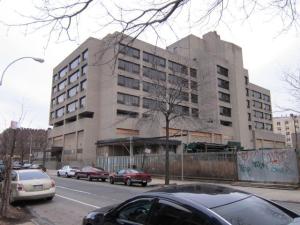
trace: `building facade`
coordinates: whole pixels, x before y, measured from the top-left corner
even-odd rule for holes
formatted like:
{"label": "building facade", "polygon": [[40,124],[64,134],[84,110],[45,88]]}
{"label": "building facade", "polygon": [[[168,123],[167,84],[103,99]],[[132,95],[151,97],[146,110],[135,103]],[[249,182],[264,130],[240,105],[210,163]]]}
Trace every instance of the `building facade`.
{"label": "building facade", "polygon": [[[279,148],[284,146],[284,140],[281,135],[273,133],[272,121],[271,98],[269,91],[256,85],[249,83],[248,72],[243,66],[242,49],[234,44],[222,41],[215,31],[204,35],[202,39],[193,35],[184,38],[164,49],[152,45],[137,39],[133,41],[130,37],[123,38],[118,32],[107,36],[101,40],[89,38],[54,69],[49,122],[53,127],[48,137],[51,148],[60,153],[63,161],[73,161],[95,162],[96,155],[115,155],[128,154],[128,149],[123,147],[129,142],[138,138],[164,137],[166,131],[163,119],[160,114],[156,120],[149,120],[149,113],[157,103],[153,98],[153,92],[176,89],[176,84],[181,84],[180,104],[176,105],[176,111],[185,116],[172,121],[169,130],[171,136],[184,142],[191,142],[195,141],[220,144],[225,144],[229,142],[239,142],[245,148]],[[160,151],[159,138],[147,144],[155,152]],[[176,150],[179,144],[174,140],[172,147]],[[145,142],[141,141],[140,149],[145,148]]]}
{"label": "building facade", "polygon": [[[273,117],[273,122],[274,132],[285,136],[286,146],[287,147],[291,148],[295,148],[296,147],[295,142],[296,137],[295,139],[296,130],[298,135],[300,131],[299,128],[299,121],[300,121],[299,117],[291,116],[282,116],[280,117]],[[294,134],[294,139],[293,137]]]}

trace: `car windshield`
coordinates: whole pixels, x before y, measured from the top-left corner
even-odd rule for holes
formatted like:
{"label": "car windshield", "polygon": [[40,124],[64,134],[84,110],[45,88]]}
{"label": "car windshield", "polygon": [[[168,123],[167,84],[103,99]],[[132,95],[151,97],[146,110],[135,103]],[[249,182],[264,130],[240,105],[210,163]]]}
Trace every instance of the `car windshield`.
{"label": "car windshield", "polygon": [[130,173],[145,173],[141,170],[137,169],[128,169],[127,172]]}
{"label": "car windshield", "polygon": [[283,211],[270,203],[255,196],[252,196],[245,199],[229,204],[222,206],[217,207],[211,209],[224,218],[233,225],[259,225],[257,224],[264,225],[286,225],[290,224],[293,220],[293,218]]}
{"label": "car windshield", "polygon": [[24,180],[22,181],[26,180],[41,179],[49,179],[48,175],[42,172],[38,171],[30,171],[26,172],[23,172],[19,173],[19,180]]}

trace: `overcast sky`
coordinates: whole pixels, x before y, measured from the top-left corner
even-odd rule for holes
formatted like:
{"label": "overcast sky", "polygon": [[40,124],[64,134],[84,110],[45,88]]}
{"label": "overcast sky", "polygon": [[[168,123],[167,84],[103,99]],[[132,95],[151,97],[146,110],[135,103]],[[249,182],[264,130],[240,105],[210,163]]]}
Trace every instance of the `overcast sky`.
{"label": "overcast sky", "polygon": [[[98,27],[102,17],[97,18],[96,8],[92,8],[80,21],[79,38],[74,42],[63,39],[57,42],[53,38],[45,50],[48,33],[44,30],[24,35],[24,29],[9,29],[5,26],[0,24],[0,72],[2,73],[6,66],[15,59],[24,56],[31,56],[44,58],[45,62],[41,64],[29,59],[19,61],[7,70],[3,82],[3,86],[0,86],[0,132],[9,126],[11,120],[19,120],[23,110],[22,127],[43,128],[48,128],[48,123],[50,100],[52,69],[82,42],[90,36],[101,38],[117,29],[114,25],[100,31]],[[191,33],[200,37],[210,30],[216,30],[223,40],[237,44],[243,48],[244,66],[249,72],[250,82],[264,87],[271,90],[273,111],[275,111],[278,105],[285,106],[294,106],[282,78],[283,71],[293,70],[299,66],[300,56],[300,47],[299,34],[293,29],[286,33],[278,34],[281,25],[278,21],[267,18],[263,15],[257,15],[245,22],[229,20],[227,24],[222,23],[215,27],[200,28],[187,23],[187,15],[183,13],[182,18],[171,24],[175,30],[176,36],[168,27],[162,30],[165,39],[158,44],[163,47]],[[33,12],[33,1],[29,0],[18,1],[14,0],[0,0],[0,21],[22,22],[17,12],[29,15]],[[146,32],[139,39],[155,44],[156,37],[150,32]],[[276,112],[272,115],[286,114]]]}

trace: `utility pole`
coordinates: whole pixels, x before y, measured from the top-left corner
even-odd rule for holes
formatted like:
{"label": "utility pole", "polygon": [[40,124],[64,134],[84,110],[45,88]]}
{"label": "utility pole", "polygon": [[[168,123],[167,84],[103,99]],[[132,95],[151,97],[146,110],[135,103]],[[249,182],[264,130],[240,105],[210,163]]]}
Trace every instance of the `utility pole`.
{"label": "utility pole", "polygon": [[295,131],[295,142],[296,142],[295,147],[297,154],[298,152],[298,140],[297,133],[297,129],[296,125],[295,120],[297,117],[296,115],[292,114],[290,114],[290,115],[293,120],[294,127]]}
{"label": "utility pole", "polygon": [[132,135],[130,138],[130,168],[132,168],[133,164],[133,148],[132,139]]}

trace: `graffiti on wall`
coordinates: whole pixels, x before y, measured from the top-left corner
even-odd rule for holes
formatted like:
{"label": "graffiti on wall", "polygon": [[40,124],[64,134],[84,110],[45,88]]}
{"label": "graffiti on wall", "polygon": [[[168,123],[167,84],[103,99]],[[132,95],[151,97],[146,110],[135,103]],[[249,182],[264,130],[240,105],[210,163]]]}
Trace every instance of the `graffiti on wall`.
{"label": "graffiti on wall", "polygon": [[298,183],[298,174],[297,159],[295,151],[291,149],[277,150],[266,150],[246,151],[242,151],[237,153],[237,158],[238,172],[239,180],[246,181],[269,182],[275,182]]}

